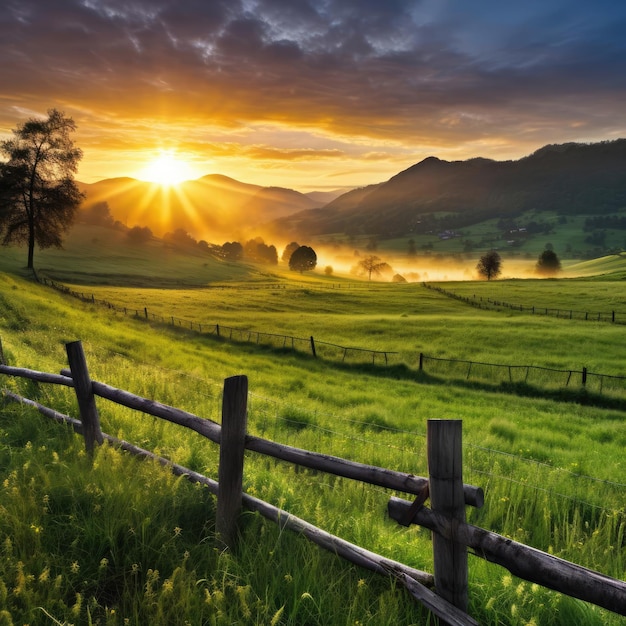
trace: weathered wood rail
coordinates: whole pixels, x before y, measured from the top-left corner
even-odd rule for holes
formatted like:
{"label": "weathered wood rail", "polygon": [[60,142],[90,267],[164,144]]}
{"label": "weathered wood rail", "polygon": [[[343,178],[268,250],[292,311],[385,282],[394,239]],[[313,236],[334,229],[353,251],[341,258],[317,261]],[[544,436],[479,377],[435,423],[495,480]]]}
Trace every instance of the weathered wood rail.
{"label": "weathered wood rail", "polygon": [[[77,397],[80,421],[7,390],[1,392],[5,399],[26,404],[49,418],[69,424],[84,437],[87,451],[93,453],[95,446],[107,441],[138,456],[156,459],[177,474],[205,485],[217,496],[217,530],[224,544],[231,547],[236,540],[241,507],[253,510],[283,527],[299,532],[315,543],[363,567],[395,578],[420,602],[447,624],[469,625],[478,623],[466,613],[468,602],[468,546],[478,556],[503,566],[516,576],[626,616],[626,583],[465,523],[465,505],[481,507],[484,501],[483,489],[462,483],[461,420],[429,420],[427,441],[429,468],[428,478],[368,465],[281,444],[246,434],[247,376],[225,379],[222,409],[222,424],[90,379],[80,341],[66,345],[70,368],[57,375],[0,364],[0,374],[73,387]],[[392,497],[388,505],[389,516],[403,525],[416,523],[433,531],[434,576],[356,546],[278,508],[242,492],[244,449],[306,467],[416,496],[413,502]],[[101,432],[96,396],[193,430],[220,446],[219,482]],[[430,496],[431,508],[424,506]]]}

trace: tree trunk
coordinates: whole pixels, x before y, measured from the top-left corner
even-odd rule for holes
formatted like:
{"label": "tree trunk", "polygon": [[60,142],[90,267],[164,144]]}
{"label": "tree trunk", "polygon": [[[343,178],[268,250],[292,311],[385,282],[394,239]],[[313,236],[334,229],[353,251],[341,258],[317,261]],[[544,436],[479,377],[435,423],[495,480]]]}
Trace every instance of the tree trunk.
{"label": "tree trunk", "polygon": [[28,256],[27,269],[34,269],[34,259],[35,237],[35,228],[34,219],[30,213],[28,217],[29,225],[28,252]]}
{"label": "tree trunk", "polygon": [[34,239],[31,237],[29,237],[28,256],[27,268],[29,269],[33,269],[34,268],[34,264],[33,260],[34,256]]}

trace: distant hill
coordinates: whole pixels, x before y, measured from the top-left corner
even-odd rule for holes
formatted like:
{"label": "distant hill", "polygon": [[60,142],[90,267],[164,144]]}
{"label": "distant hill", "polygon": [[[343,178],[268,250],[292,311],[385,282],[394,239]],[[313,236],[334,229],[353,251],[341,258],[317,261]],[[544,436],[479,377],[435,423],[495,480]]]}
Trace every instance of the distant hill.
{"label": "distant hill", "polygon": [[273,225],[274,230],[296,236],[335,233],[360,234],[374,234],[384,238],[424,233],[435,228],[462,228],[491,218],[516,217],[527,211],[554,211],[562,215],[587,214],[601,214],[626,208],[626,138],[614,141],[591,144],[548,145],[517,161],[497,161],[480,158],[450,162],[430,157],[401,172],[385,182],[349,192],[332,201],[325,206],[278,219]]}
{"label": "distant hill", "polygon": [[181,227],[196,238],[218,243],[260,234],[294,240],[322,234],[375,235],[383,239],[465,228],[492,218],[516,218],[528,211],[550,211],[562,215],[603,215],[626,208],[626,138],[601,143],[548,145],[519,160],[497,161],[481,158],[450,162],[429,157],[383,182],[340,194],[336,191],[304,194],[290,189],[247,184],[222,175],[210,175],[169,188],[128,178],[109,179],[80,187],[87,195],[84,208],[106,201],[113,217],[127,226],[148,226],[157,237]]}
{"label": "distant hill", "polygon": [[339,189],[331,191],[319,191],[309,192],[305,194],[308,197],[318,206],[322,206],[327,204],[334,200],[338,197],[346,193],[345,189]]}
{"label": "distant hill", "polygon": [[185,182],[173,187],[166,187],[129,178],[106,179],[92,184],[79,183],[80,189],[86,193],[86,199],[83,205],[86,209],[100,202],[106,202],[113,217],[127,226],[148,226],[157,237],[181,227],[196,238],[221,243],[221,239],[239,238],[254,233],[256,228],[269,221],[316,206],[316,201],[306,195],[293,190],[276,187],[265,187],[243,183],[222,175],[210,175],[199,179]]}

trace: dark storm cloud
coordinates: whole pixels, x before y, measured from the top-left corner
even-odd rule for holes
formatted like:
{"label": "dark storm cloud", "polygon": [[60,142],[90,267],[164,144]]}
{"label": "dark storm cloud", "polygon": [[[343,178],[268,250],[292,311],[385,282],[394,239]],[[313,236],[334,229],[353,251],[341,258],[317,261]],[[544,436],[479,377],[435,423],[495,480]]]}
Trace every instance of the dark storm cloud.
{"label": "dark storm cloud", "polygon": [[228,120],[273,121],[313,126],[337,133],[422,141],[437,135],[441,144],[494,134],[511,136],[564,125],[580,125],[589,134],[625,130],[621,111],[626,93],[626,3],[598,0],[593,3],[552,0],[505,3],[488,0],[469,3],[463,0],[135,0],[5,0],[0,11],[0,101],[4,107],[33,108],[69,101],[86,110],[118,111],[118,115],[181,114],[228,124]]}

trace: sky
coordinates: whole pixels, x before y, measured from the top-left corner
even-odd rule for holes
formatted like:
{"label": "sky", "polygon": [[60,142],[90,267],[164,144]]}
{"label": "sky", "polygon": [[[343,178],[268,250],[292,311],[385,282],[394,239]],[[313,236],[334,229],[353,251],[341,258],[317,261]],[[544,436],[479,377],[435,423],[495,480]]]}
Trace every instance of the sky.
{"label": "sky", "polygon": [[73,138],[84,153],[76,178],[87,183],[118,176],[141,177],[159,157],[191,178],[217,173],[257,185],[289,187],[301,191],[343,189],[381,182],[429,156],[450,160],[473,158],[518,159],[549,143],[592,142],[626,137],[626,4],[623,0],[472,0],[0,0],[0,138],[7,138],[16,126],[55,107],[74,119],[78,128]]}

